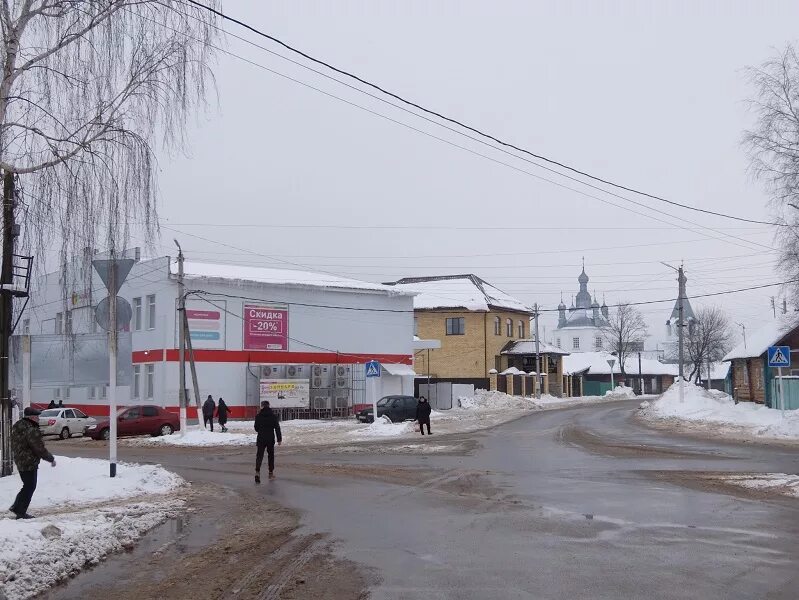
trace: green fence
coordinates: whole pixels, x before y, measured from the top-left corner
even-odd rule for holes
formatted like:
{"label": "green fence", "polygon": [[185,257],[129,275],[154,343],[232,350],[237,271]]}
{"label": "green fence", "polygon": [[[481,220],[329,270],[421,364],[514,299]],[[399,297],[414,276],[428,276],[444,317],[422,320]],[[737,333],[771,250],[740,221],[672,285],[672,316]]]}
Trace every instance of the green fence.
{"label": "green fence", "polygon": [[[784,390],[785,408],[789,410],[799,409],[799,377],[795,376],[787,376],[783,378]],[[775,378],[771,380],[771,403],[773,408],[781,408],[780,404],[779,389],[779,379]]]}
{"label": "green fence", "polygon": [[612,388],[610,382],[592,381],[583,380],[583,396],[602,396]]}

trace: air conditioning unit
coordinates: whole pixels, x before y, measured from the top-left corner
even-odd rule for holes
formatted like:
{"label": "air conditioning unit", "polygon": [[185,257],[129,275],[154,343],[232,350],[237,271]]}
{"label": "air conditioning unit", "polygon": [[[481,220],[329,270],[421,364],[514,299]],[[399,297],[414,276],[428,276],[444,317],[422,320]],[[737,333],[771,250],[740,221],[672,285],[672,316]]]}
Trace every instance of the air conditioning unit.
{"label": "air conditioning unit", "polygon": [[335,372],[334,387],[341,389],[350,388],[352,385],[352,367],[347,365],[339,365],[335,367]]}
{"label": "air conditioning unit", "polygon": [[309,375],[309,369],[308,365],[288,365],[286,368],[286,375],[288,379],[308,379]]}
{"label": "air conditioning unit", "polygon": [[311,388],[330,388],[332,373],[331,367],[326,365],[311,365]]}
{"label": "air conditioning unit", "polygon": [[334,408],[339,409],[347,409],[350,405],[350,398],[349,394],[343,395],[339,393],[335,396],[334,401]]}
{"label": "air conditioning unit", "polygon": [[262,375],[261,376],[262,379],[285,379],[286,375],[286,365],[262,365],[261,370]]}
{"label": "air conditioning unit", "polygon": [[332,398],[328,395],[312,395],[311,402],[311,408],[319,410],[324,409],[328,409],[332,408]]}
{"label": "air conditioning unit", "polygon": [[350,378],[352,375],[352,365],[337,365],[335,369],[335,374],[337,378],[344,377]]}

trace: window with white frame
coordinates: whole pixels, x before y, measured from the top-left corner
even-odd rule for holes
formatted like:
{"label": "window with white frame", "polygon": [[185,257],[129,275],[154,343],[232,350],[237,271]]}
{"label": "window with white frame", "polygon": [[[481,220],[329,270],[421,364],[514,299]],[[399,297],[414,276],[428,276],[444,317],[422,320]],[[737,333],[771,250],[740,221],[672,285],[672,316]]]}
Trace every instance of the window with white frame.
{"label": "window with white frame", "polygon": [[72,316],[72,311],[66,311],[64,314],[64,332],[66,335],[70,335],[73,333],[72,326],[73,321]]}
{"label": "window with white frame", "polygon": [[156,295],[147,295],[147,330],[154,330],[156,326]]}
{"label": "window with white frame", "polygon": [[108,386],[102,385],[104,386],[100,386],[100,398],[104,400],[105,399],[107,398],[108,390]]}
{"label": "window with white frame", "polygon": [[54,333],[58,335],[63,334],[63,313],[59,312],[55,314],[55,322]]}
{"label": "window with white frame", "polygon": [[151,399],[154,397],[155,377],[155,364],[146,364],[146,395],[147,399]]}
{"label": "window with white frame", "polygon": [[133,299],[133,317],[134,331],[142,331],[142,297],[137,297]]}
{"label": "window with white frame", "polygon": [[518,336],[520,339],[524,339],[525,335],[525,328],[523,320],[519,320],[518,323]]}
{"label": "window with white frame", "polygon": [[556,341],[556,346],[560,348],[561,346],[561,338],[557,338]]}
{"label": "window with white frame", "polygon": [[418,325],[419,325],[418,321],[418,317],[414,317],[414,336],[418,336]]}
{"label": "window with white frame", "polygon": [[87,396],[89,400],[94,400],[96,399],[97,389],[95,386],[89,386],[88,389]]}
{"label": "window with white frame", "polygon": [[600,337],[596,337],[595,340],[595,348],[598,349],[602,349],[603,345],[603,339]]}
{"label": "window with white frame", "polygon": [[140,380],[141,376],[141,365],[133,365],[133,384],[132,397],[136,399],[140,399],[141,389],[141,384]]}
{"label": "window with white frame", "polygon": [[61,389],[60,387],[54,389],[53,397],[55,400],[59,400],[61,397]]}
{"label": "window with white frame", "polygon": [[465,335],[465,318],[461,317],[456,318],[446,318],[446,335]]}
{"label": "window with white frame", "polygon": [[744,361],[742,364],[742,373],[743,381],[744,385],[749,386],[749,366],[748,361]]}
{"label": "window with white frame", "polygon": [[494,334],[497,336],[501,335],[501,320],[499,316],[496,316],[494,320]]}
{"label": "window with white frame", "polygon": [[69,387],[65,387],[64,390],[64,398],[67,400],[69,400],[71,396],[71,388]]}
{"label": "window with white frame", "polygon": [[512,319],[507,318],[509,319],[506,319],[506,336],[509,337],[513,337],[513,324]]}
{"label": "window with white frame", "polygon": [[574,337],[573,340],[573,346],[572,346],[574,350],[580,349],[580,338],[578,337]]}
{"label": "window with white frame", "polygon": [[24,319],[23,322],[23,335],[30,335],[30,319]]}

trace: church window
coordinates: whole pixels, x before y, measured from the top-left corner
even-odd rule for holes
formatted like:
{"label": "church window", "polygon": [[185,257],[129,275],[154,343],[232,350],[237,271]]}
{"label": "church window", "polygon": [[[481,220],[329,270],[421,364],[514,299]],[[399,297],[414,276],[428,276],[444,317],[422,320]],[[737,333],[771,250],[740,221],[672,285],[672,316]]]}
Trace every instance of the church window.
{"label": "church window", "polygon": [[507,337],[513,337],[513,324],[512,319],[507,319],[506,322],[506,333]]}

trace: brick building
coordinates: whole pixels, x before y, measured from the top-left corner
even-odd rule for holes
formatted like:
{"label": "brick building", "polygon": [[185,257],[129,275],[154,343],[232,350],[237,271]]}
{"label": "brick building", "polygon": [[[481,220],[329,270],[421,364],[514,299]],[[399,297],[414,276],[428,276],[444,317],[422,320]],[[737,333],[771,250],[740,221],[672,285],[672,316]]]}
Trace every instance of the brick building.
{"label": "brick building", "polygon": [[442,347],[418,351],[414,358],[414,369],[418,377],[429,377],[431,381],[442,380],[470,383],[487,389],[490,369],[500,370],[502,363],[502,350],[510,340],[529,339],[532,309],[473,274],[447,276],[406,278],[387,284],[417,294],[414,299],[414,334],[422,339],[440,340]]}

